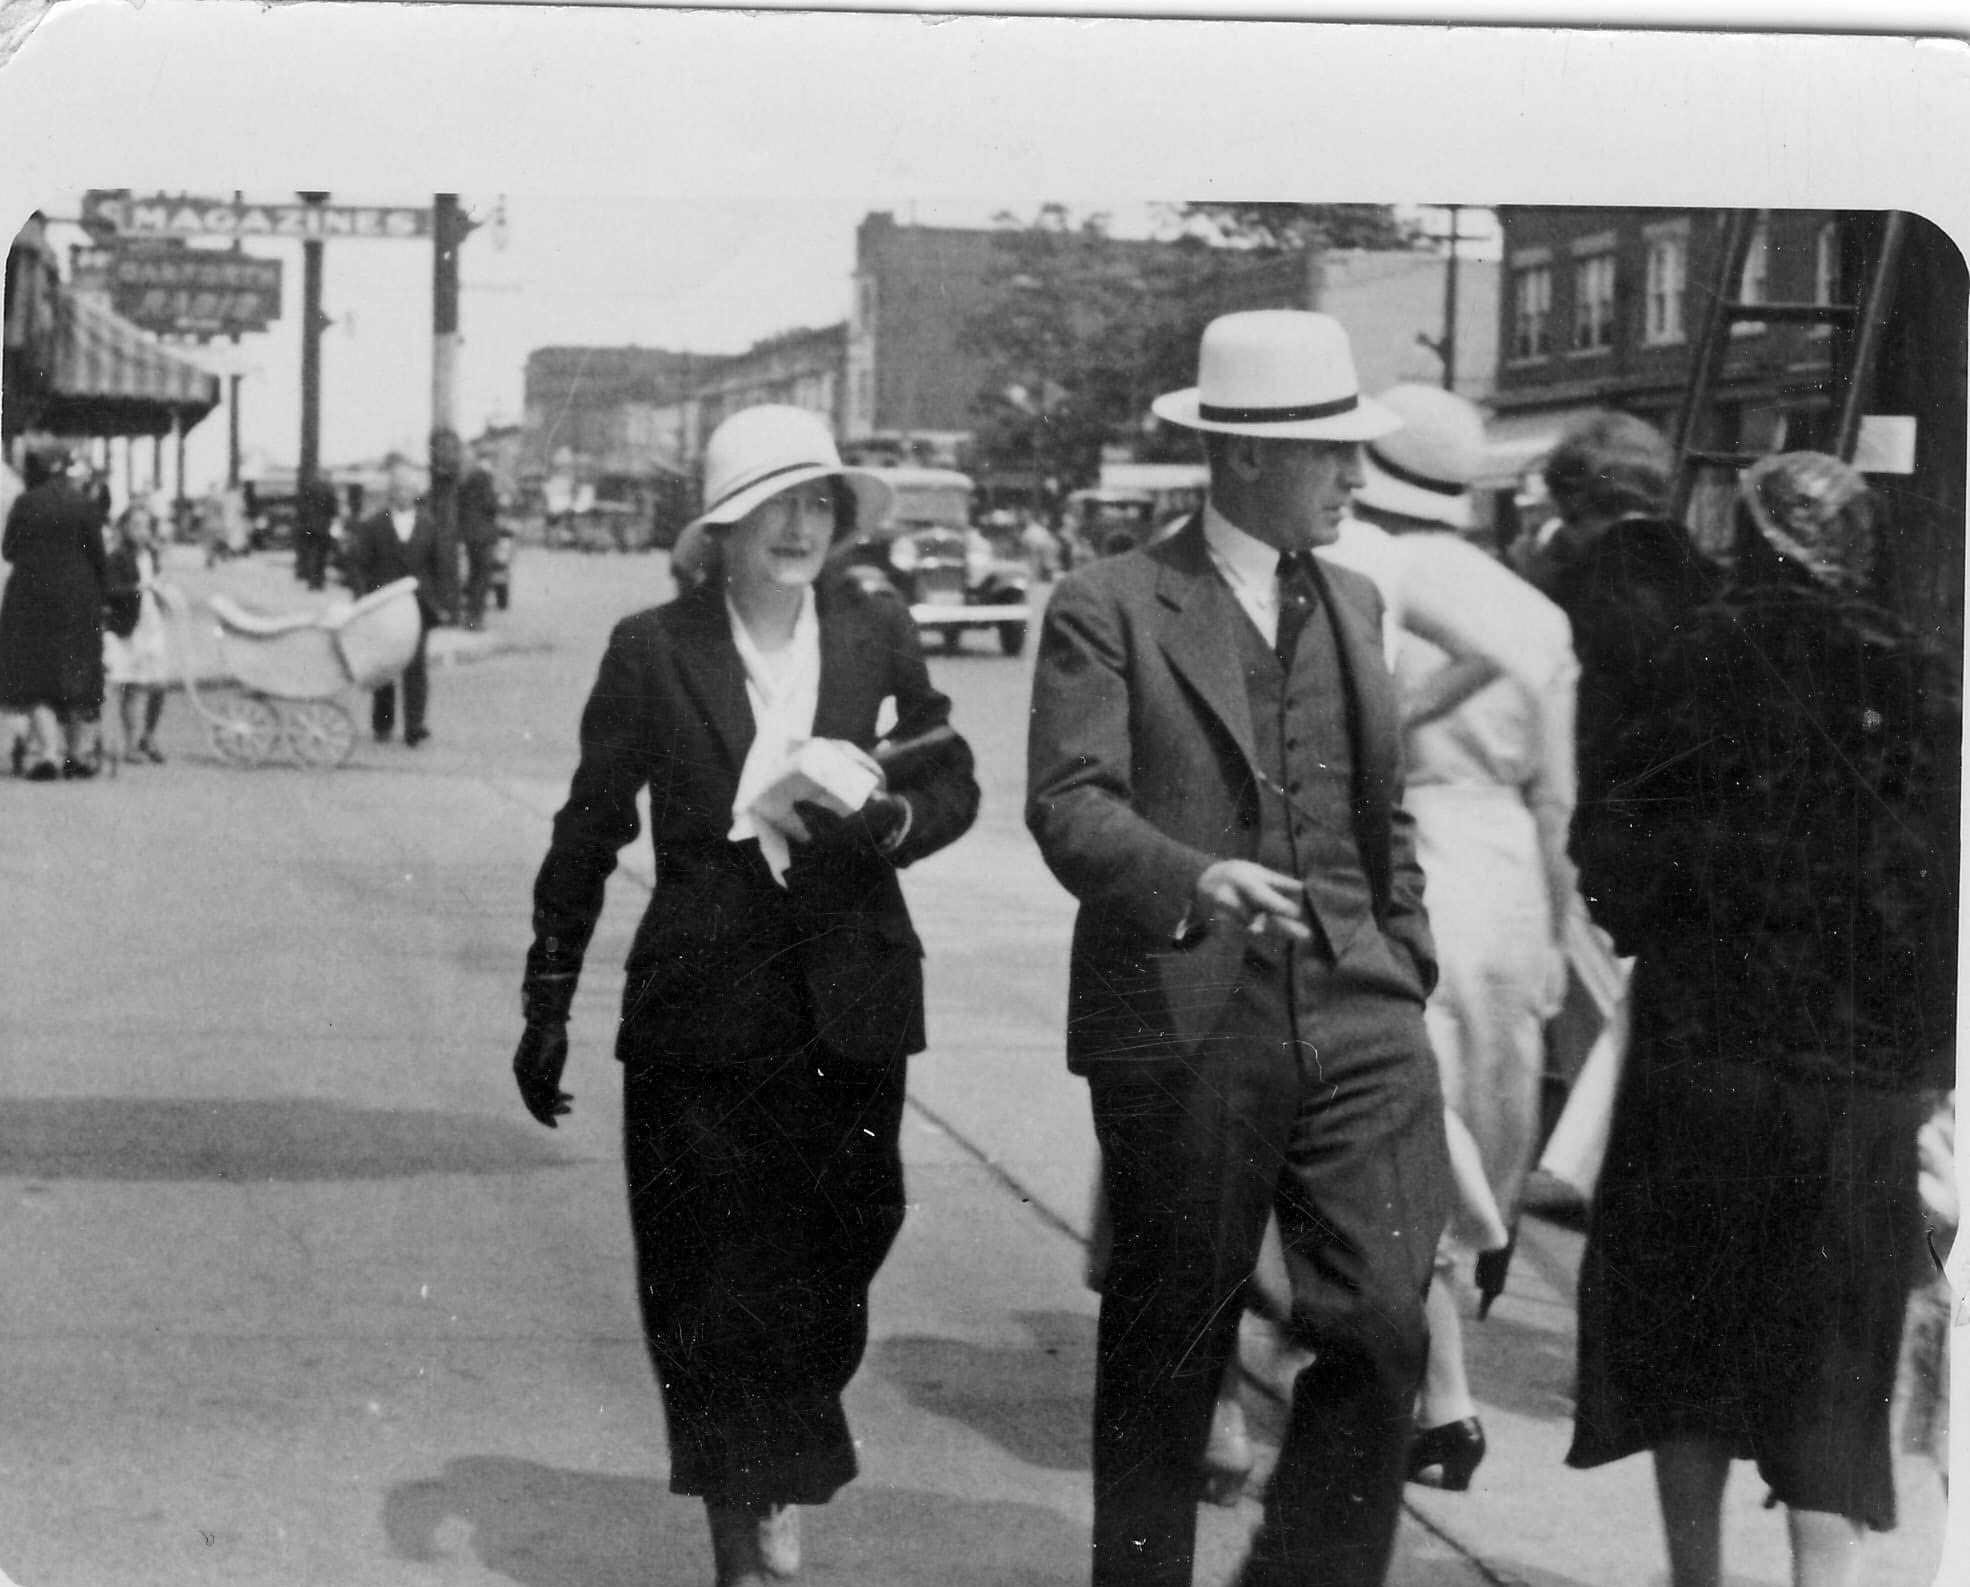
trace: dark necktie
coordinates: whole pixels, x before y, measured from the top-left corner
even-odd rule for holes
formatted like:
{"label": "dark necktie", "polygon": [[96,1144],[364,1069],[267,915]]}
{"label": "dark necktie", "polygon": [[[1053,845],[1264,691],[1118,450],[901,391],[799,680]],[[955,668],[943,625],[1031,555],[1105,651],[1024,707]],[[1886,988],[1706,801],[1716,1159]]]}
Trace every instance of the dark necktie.
{"label": "dark necktie", "polygon": [[1318,591],[1313,565],[1313,553],[1308,550],[1281,554],[1277,569],[1278,591],[1278,620],[1275,653],[1283,669],[1290,671],[1300,633],[1318,606]]}

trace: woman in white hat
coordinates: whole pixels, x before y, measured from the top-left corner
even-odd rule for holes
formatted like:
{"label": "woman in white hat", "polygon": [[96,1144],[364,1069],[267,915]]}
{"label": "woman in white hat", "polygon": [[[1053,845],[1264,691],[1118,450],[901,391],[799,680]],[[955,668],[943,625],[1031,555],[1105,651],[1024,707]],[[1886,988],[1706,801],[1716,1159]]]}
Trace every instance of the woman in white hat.
{"label": "woman in white hat", "polygon": [[[1447,1258],[1454,1245],[1503,1250],[1536,1145],[1544,1055],[1543,1028],[1562,986],[1561,934],[1575,893],[1566,840],[1572,810],[1575,661],[1566,617],[1550,600],[1463,537],[1472,526],[1470,489],[1484,462],[1483,417],[1468,400],[1436,387],[1401,384],[1378,399],[1403,419],[1403,428],[1367,444],[1351,521],[1327,554],[1369,573],[1383,593],[1390,619],[1392,667],[1404,716],[1407,771],[1404,805],[1413,818],[1441,971],[1425,1015],[1450,1111],[1453,1147],[1463,1145],[1472,1172],[1459,1175],[1464,1216],[1453,1221],[1428,1299],[1429,1359],[1411,1454],[1411,1480],[1454,1489],[1465,1488],[1486,1446],[1465,1368],[1460,1312]],[[1481,1262],[1481,1310],[1494,1298],[1494,1256]]]}
{"label": "woman in white hat", "polygon": [[[528,1111],[551,1128],[570,1103],[560,1086],[574,986],[618,851],[638,834],[638,797],[648,791],[657,884],[629,954],[616,1051],[625,1071],[625,1154],[644,1328],[666,1408],[674,1490],[706,1501],[719,1587],[739,1587],[798,1569],[797,1505],[825,1503],[857,1470],[840,1398],[866,1347],[868,1289],[904,1217],[899,1135],[906,1058],[925,1046],[920,946],[894,873],[967,830],[979,800],[969,748],[948,725],[949,700],[931,686],[908,611],[821,576],[831,542],[883,505],[881,480],[842,465],[826,426],[805,410],[768,405],[739,412],[715,430],[706,451],[705,576],[687,595],[617,625],[581,723],[581,759],[537,881],[515,1073]],[[890,700],[897,716],[886,767],[876,759],[878,712]]]}

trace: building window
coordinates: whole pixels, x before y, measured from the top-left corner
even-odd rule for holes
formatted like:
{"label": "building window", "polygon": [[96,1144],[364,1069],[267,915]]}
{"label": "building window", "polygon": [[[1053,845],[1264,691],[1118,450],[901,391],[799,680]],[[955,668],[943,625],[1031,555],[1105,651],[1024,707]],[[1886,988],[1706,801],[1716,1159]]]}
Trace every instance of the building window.
{"label": "building window", "polygon": [[1685,335],[1684,325],[1688,245],[1687,232],[1679,228],[1650,235],[1647,240],[1645,298],[1646,305],[1644,340],[1653,345],[1681,342]]}
{"label": "building window", "polygon": [[[1739,283],[1738,300],[1744,304],[1769,302],[1770,286],[1771,241],[1768,215],[1761,213],[1753,228]],[[1731,328],[1733,336],[1760,333],[1765,327],[1763,322],[1752,320],[1733,320]]]}
{"label": "building window", "polygon": [[1577,352],[1590,352],[1612,348],[1615,302],[1615,257],[1611,251],[1578,258],[1573,265],[1573,324],[1572,349]]}
{"label": "building window", "polygon": [[1552,294],[1552,274],[1549,264],[1538,264],[1515,270],[1513,276],[1514,317],[1511,356],[1518,361],[1545,357],[1551,350],[1550,321]]}

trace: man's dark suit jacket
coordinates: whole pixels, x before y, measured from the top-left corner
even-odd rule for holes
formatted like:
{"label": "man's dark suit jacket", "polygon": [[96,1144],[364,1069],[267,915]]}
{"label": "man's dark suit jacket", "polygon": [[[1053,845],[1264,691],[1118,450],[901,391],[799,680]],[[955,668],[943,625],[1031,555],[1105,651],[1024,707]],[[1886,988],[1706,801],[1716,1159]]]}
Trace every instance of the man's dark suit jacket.
{"label": "man's dark suit jacket", "polygon": [[[1213,1031],[1246,966],[1237,934],[1190,931],[1194,884],[1213,860],[1257,857],[1262,779],[1235,625],[1251,622],[1211,561],[1199,516],[1164,540],[1078,571],[1060,585],[1048,606],[1038,658],[1029,741],[1027,821],[1053,874],[1080,900],[1070,967],[1068,1062],[1079,1073],[1098,1063],[1188,1055]],[[1434,983],[1435,967],[1410,819],[1403,809],[1400,722],[1381,647],[1381,600],[1368,578],[1325,564],[1349,701],[1354,763],[1354,833],[1379,927],[1400,963],[1416,969],[1419,1002]]]}
{"label": "man's dark suit jacket", "polygon": [[416,510],[416,521],[409,541],[400,540],[390,513],[387,509],[360,520],[353,533],[345,560],[355,594],[367,594],[399,579],[414,576],[418,581],[418,599],[427,625],[437,620],[443,610],[444,592],[449,586],[443,575],[436,523],[427,509],[421,505]]}
{"label": "man's dark suit jacket", "polygon": [[[974,821],[979,797],[969,747],[956,735],[891,786],[910,805],[911,821],[901,846],[885,856],[865,842],[822,852],[796,844],[784,891],[773,879],[755,844],[728,841],[738,781],[754,732],[743,666],[732,639],[721,587],[707,584],[671,603],[624,619],[611,638],[581,724],[581,760],[536,883],[531,977],[579,968],[618,853],[640,830],[636,796],[647,786],[657,883],[629,955],[617,1056],[627,1062],[665,1057],[710,1061],[754,1057],[787,1027],[786,1010],[747,994],[752,974],[790,949],[814,1009],[814,1029],[843,1058],[888,1062],[925,1046],[921,944],[908,915],[896,870],[956,840]],[[813,734],[873,748],[881,703],[895,698],[898,742],[948,722],[949,700],[931,686],[911,617],[901,604],[840,583],[817,587],[822,670]]]}

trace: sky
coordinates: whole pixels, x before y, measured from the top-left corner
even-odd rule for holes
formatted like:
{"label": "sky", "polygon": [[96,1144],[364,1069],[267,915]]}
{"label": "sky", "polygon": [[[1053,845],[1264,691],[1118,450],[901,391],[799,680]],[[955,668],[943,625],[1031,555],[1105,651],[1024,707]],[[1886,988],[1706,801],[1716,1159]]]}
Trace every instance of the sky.
{"label": "sky", "polygon": [[[857,225],[878,209],[925,226],[990,226],[1001,212],[1031,216],[1040,200],[918,200],[905,195],[796,200],[592,197],[534,192],[462,192],[462,204],[479,225],[460,251],[459,427],[464,435],[523,418],[523,370],[529,351],[548,345],[637,345],[700,353],[734,353],[780,331],[839,322],[849,313]],[[337,239],[325,243],[323,305],[331,321],[322,341],[322,459],[326,466],[373,460],[396,448],[421,457],[430,421],[432,267],[430,241]],[[299,452],[300,242],[252,239],[248,251],[283,261],[283,317],[265,334],[191,353],[215,370],[241,370],[241,451],[247,478],[265,467],[291,467]],[[186,445],[186,480],[194,495],[225,478],[228,422],[222,406],[191,432]],[[1146,235],[1166,218],[1153,205],[1076,203],[1075,214],[1103,212],[1118,235]],[[330,192],[331,204],[429,204],[429,195],[368,190]],[[44,209],[51,219],[79,214],[80,193],[51,196]],[[87,240],[80,228],[56,225],[51,233],[62,249]],[[292,193],[246,189],[247,202],[289,202]],[[138,448],[139,484],[150,465],[149,450]]]}

